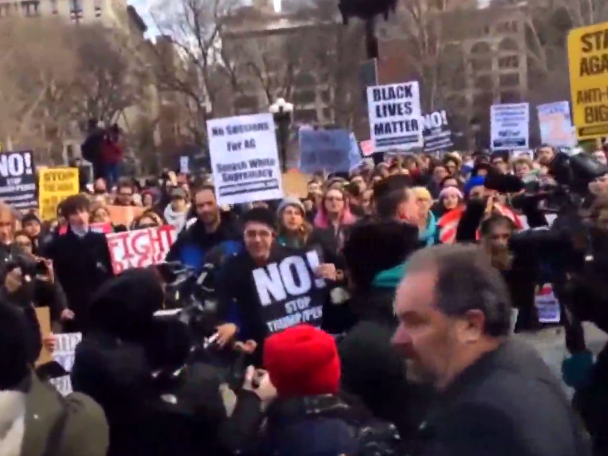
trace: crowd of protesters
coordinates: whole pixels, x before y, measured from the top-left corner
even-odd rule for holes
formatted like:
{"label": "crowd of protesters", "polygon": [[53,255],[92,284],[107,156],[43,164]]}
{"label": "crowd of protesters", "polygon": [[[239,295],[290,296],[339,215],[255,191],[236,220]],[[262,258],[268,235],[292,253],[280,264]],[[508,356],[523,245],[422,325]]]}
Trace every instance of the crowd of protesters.
{"label": "crowd of protesters", "polygon": [[[550,324],[539,319],[534,300],[547,266],[510,250],[510,236],[527,226],[547,225],[540,207],[517,210],[511,203],[513,195],[488,188],[488,177],[509,174],[527,182],[553,183],[548,167],[557,151],[544,145],[531,156],[494,153],[396,156],[375,165],[367,161],[351,174],[309,177],[307,197],[286,195],[284,200],[219,207],[211,177],[165,172],[160,177],[137,181],[116,175],[121,153],[108,144],[103,176],[59,204],[56,220],[40,221],[35,213],[19,214],[5,204],[0,205],[0,269],[5,280],[0,293],[0,452],[4,455],[375,455],[578,455],[607,453],[607,348],[586,366],[571,364],[576,394],[572,405],[558,380],[535,351],[513,338],[511,333],[534,332],[562,326],[565,318]],[[180,233],[165,259],[199,270],[211,262],[214,266],[218,347],[245,354],[250,365],[241,386],[229,389],[211,364],[185,364],[191,347],[178,325],[154,320],[153,314],[164,307],[164,285],[155,269],[133,268],[115,277],[105,236],[90,229],[92,223],[111,223],[114,233],[171,224]],[[287,252],[316,247],[323,255],[314,273],[328,284],[321,329],[302,324],[271,334],[261,319],[251,273]],[[53,332],[83,332],[71,374],[74,393],[62,398],[31,370],[42,345],[53,351],[54,336],[41,339],[30,309],[33,305],[50,307]],[[592,199],[586,213],[607,245],[607,175],[590,185]],[[605,305],[581,315],[607,332],[607,282],[586,298]],[[107,205],[143,207],[141,214],[128,224],[115,224]],[[45,264],[33,279],[15,259],[24,256]],[[607,258],[595,259],[595,273],[606,282]],[[593,158],[607,165],[606,152],[596,151]],[[28,283],[35,284],[32,294],[24,292]]]}

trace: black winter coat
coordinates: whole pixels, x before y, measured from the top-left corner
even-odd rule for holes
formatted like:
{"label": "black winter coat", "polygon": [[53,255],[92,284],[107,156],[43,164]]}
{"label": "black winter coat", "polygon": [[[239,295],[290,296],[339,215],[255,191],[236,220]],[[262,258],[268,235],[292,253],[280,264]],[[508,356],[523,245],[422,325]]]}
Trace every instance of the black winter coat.
{"label": "black winter coat", "polygon": [[85,393],[97,401],[103,408],[110,426],[110,445],[108,455],[226,455],[226,451],[218,445],[217,434],[226,418],[226,414],[220,393],[220,384],[215,368],[200,364],[185,368],[175,377],[163,380],[153,379],[151,367],[143,347],[136,344],[124,342],[104,333],[92,332],[77,346],[71,377],[74,390]]}
{"label": "black winter coat", "polygon": [[420,428],[420,448],[410,450],[419,455],[589,455],[590,451],[581,423],[574,413],[559,382],[533,348],[516,341],[507,341],[496,350],[486,354],[460,374],[442,394],[436,408],[429,413],[427,421]]}
{"label": "black winter coat", "polygon": [[110,254],[108,248],[105,235],[92,232],[88,233],[81,239],[69,229],[66,234],[56,236],[46,249],[46,257],[50,258],[53,262],[56,277],[61,284],[65,292],[69,307],[75,314],[75,320],[69,323],[68,331],[86,331],[88,327],[88,316],[90,301],[93,294],[105,281],[113,276]]}

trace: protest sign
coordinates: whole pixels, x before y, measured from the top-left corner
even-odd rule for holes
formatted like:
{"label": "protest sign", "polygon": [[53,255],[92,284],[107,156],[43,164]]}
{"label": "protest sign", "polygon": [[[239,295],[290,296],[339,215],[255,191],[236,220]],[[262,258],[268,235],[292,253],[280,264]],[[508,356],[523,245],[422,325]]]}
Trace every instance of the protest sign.
{"label": "protest sign", "polygon": [[42,220],[47,220],[54,219],[57,214],[57,207],[60,202],[68,197],[79,193],[79,173],[78,168],[51,168],[40,171],[39,176],[39,204],[40,216]]}
{"label": "protest sign", "polygon": [[106,208],[109,214],[111,220],[113,224],[118,225],[124,225],[129,227],[133,220],[134,219],[142,214],[146,209],[142,207],[132,206],[128,206],[108,205],[104,208]]}
{"label": "protest sign", "polygon": [[374,145],[372,141],[370,140],[360,141],[360,146],[361,152],[364,157],[368,157],[374,153]]}
{"label": "protest sign", "polygon": [[270,113],[256,114],[209,120],[207,125],[214,186],[219,205],[237,204],[263,200],[281,199],[283,195],[274,121]]}
{"label": "protest sign", "polygon": [[300,164],[299,169],[306,173],[313,173],[323,171],[330,173],[334,173],[344,171],[349,171],[350,165],[349,154],[351,146],[348,132],[342,129],[322,130],[311,130],[299,129]]}
{"label": "protest sign", "polygon": [[33,155],[32,151],[20,151],[18,152],[7,152],[0,155],[0,199],[17,209],[28,209],[37,208],[35,168],[33,162]]}
{"label": "protest sign", "polygon": [[163,262],[171,246],[175,240],[177,235],[176,230],[173,226],[166,225],[161,227],[155,227],[132,231],[107,234],[106,237],[112,261],[113,272],[117,274],[129,268],[140,267],[145,267]]}
{"label": "protest sign", "polygon": [[[51,334],[51,330],[50,311],[49,307],[39,307],[35,309],[36,317],[40,328],[41,338],[45,338]],[[36,362],[36,366],[42,365],[51,361],[52,357],[51,352],[43,345],[40,353],[38,358]]]}
{"label": "protest sign", "polygon": [[303,173],[298,170],[292,170],[283,174],[282,179],[283,188],[284,196],[295,196],[299,198],[306,198],[308,194],[308,183],[309,179],[307,175]]}
{"label": "protest sign", "polygon": [[[63,334],[56,334],[57,340],[56,348],[53,354],[53,360],[59,364],[65,370],[69,373],[72,369],[74,362],[76,345],[77,346],[82,339],[82,333],[65,333]],[[57,378],[49,380],[63,397],[73,392],[70,376],[67,375]]]}
{"label": "protest sign", "polygon": [[423,146],[421,113],[418,82],[414,81],[405,83],[368,87],[368,110],[371,138],[376,152],[383,152],[395,149],[410,149]]}
{"label": "protest sign", "polygon": [[573,132],[570,113],[569,104],[566,100],[537,106],[537,112],[542,143],[557,147],[571,147],[575,146],[576,142]]}
{"label": "protest sign", "polygon": [[503,104],[491,106],[491,150],[528,149],[529,139],[529,103],[519,103],[517,104]]}
{"label": "protest sign", "polygon": [[180,156],[179,161],[179,169],[181,174],[188,174],[190,170],[189,165],[189,157],[187,156]]}
{"label": "protest sign", "polygon": [[316,279],[314,271],[321,262],[318,252],[314,250],[302,253],[292,252],[286,255],[283,259],[253,271],[253,276],[261,308],[261,315],[268,328],[269,333],[274,333],[299,324],[304,323],[320,327],[323,313],[322,308],[323,300],[326,284],[323,279]]}
{"label": "protest sign", "polygon": [[604,22],[590,26],[574,29],[569,32],[567,43],[568,47],[569,69],[571,88],[571,99],[573,107],[573,122],[576,128],[576,135],[579,140],[595,139],[608,136],[608,114],[607,101],[608,79],[607,59],[608,53],[607,43],[608,23]]}
{"label": "protest sign", "polygon": [[448,120],[447,114],[445,110],[441,110],[427,114],[423,117],[423,128],[424,150],[426,152],[435,152],[449,149],[453,146],[452,135]]}

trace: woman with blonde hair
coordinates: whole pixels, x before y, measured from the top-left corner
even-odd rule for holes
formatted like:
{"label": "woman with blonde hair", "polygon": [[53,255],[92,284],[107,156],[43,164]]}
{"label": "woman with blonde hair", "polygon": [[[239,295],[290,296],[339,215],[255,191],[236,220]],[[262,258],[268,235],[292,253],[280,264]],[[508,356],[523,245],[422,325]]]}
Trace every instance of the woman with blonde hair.
{"label": "woman with blonde hair", "polygon": [[419,240],[427,246],[431,246],[437,242],[437,221],[435,216],[431,210],[433,204],[433,200],[429,191],[423,187],[413,187],[412,192],[417,200],[417,203],[419,207]]}

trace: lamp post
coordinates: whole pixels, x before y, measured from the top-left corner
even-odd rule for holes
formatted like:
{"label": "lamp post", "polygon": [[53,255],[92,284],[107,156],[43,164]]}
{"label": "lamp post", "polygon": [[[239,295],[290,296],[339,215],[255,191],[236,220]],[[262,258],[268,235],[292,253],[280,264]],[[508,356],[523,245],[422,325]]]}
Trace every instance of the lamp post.
{"label": "lamp post", "polygon": [[350,18],[355,17],[359,18],[365,22],[365,38],[367,59],[373,59],[378,58],[378,42],[375,32],[375,17],[381,15],[387,20],[390,12],[395,12],[397,7],[397,0],[339,0],[339,9],[343,18],[343,22],[346,26]]}
{"label": "lamp post", "polygon": [[281,165],[282,172],[287,172],[287,151],[289,135],[289,128],[292,120],[292,116],[294,109],[294,105],[285,101],[282,97],[277,100],[269,108],[269,112],[273,115],[277,130],[277,135]]}

